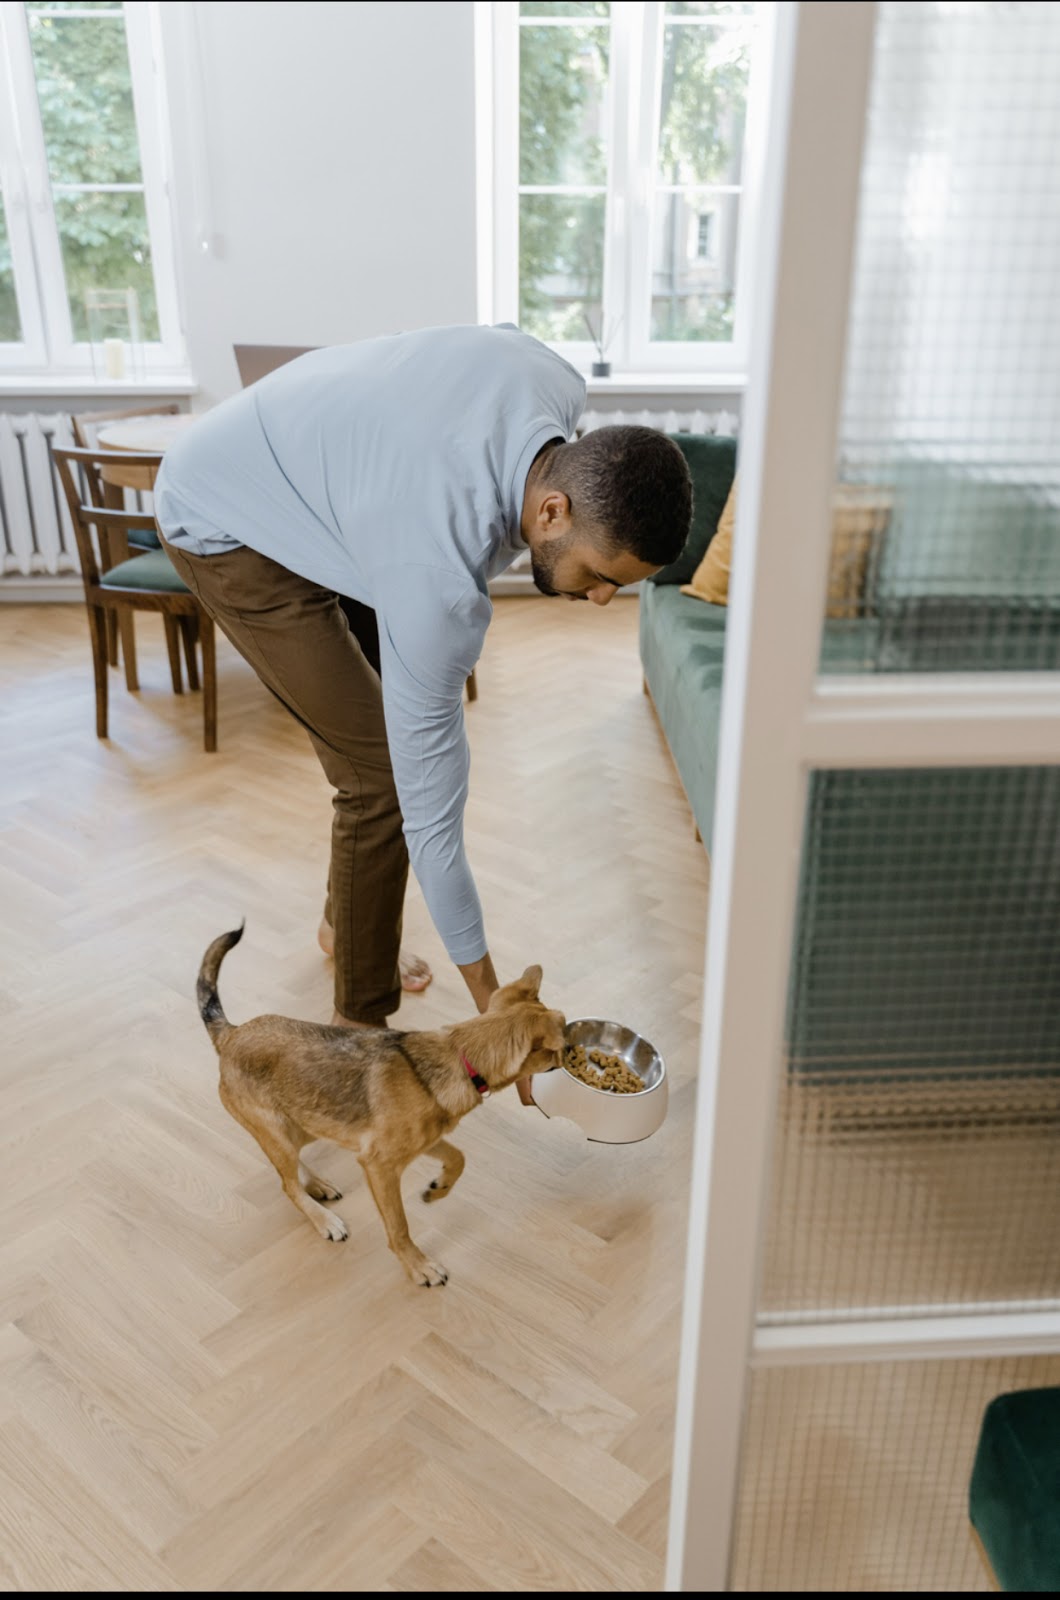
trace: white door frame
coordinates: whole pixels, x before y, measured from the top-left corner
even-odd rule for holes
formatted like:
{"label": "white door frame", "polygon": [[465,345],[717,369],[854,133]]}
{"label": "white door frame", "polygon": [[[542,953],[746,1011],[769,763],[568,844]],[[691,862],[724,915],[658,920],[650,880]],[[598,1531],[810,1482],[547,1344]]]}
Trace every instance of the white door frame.
{"label": "white door frame", "polygon": [[762,1366],[1054,1352],[1060,1348],[1060,1315],[1054,1307],[964,1307],[905,1321],[895,1306],[874,1322],[788,1323],[756,1316],[805,803],[810,772],[816,768],[1060,764],[1060,674],[934,674],[820,678],[818,667],[828,573],[837,435],[876,5],[806,0],[779,7],[753,348],[740,448],[740,492],[727,635],[708,941],[674,1449],[666,1590],[724,1590],[729,1584],[743,1432],[751,1373]]}
{"label": "white door frame", "polygon": [[1026,1315],[944,1316],[912,1326],[897,1317],[870,1325],[755,1326],[808,774],[815,768],[1053,764],[1060,762],[1060,674],[819,677],[844,354],[876,5],[808,0],[778,7],[774,85],[764,188],[752,359],[741,437],[734,563],[729,605],[701,1042],[665,1589],[722,1591],[729,1581],[743,1430],[751,1372],[765,1364],[1060,1349],[1060,1318],[1046,1308]]}
{"label": "white door frame", "polygon": [[703,1015],[672,1483],[666,1589],[722,1591],[727,1587],[755,1310],[806,787],[799,733],[814,692],[826,593],[836,436],[875,5],[852,3],[801,3],[779,7],[759,238],[760,250],[750,369],[743,419],[721,719]]}

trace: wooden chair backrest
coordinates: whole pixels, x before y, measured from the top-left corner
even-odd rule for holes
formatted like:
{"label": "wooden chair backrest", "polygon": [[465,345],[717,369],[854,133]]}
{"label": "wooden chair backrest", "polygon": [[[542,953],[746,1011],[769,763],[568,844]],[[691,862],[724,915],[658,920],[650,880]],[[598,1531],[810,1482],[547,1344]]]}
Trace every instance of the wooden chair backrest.
{"label": "wooden chair backrest", "polygon": [[99,585],[100,576],[100,557],[97,548],[98,531],[102,528],[112,528],[120,531],[147,530],[158,532],[155,518],[151,513],[106,507],[103,503],[101,468],[108,465],[137,465],[157,472],[163,458],[160,453],[53,447],[52,453],[71,517],[86,591]]}
{"label": "wooden chair backrest", "polygon": [[[76,413],[71,415],[71,422],[75,443],[79,449],[94,450],[98,448],[98,428],[106,422],[124,420],[135,417],[180,414],[180,405],[174,401],[153,406],[124,409]],[[97,482],[97,498],[101,498],[101,484]]]}
{"label": "wooden chair backrest", "polygon": [[81,449],[95,449],[98,443],[96,436],[99,426],[106,422],[122,420],[141,416],[174,415],[179,413],[181,407],[175,401],[153,406],[119,410],[83,412],[71,415],[71,420],[76,446]]}

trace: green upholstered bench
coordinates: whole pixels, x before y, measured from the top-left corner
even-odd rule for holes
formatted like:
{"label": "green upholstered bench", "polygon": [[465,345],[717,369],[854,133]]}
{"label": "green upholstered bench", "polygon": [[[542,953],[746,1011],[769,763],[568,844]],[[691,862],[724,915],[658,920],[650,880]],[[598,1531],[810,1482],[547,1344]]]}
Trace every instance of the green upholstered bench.
{"label": "green upholstered bench", "polygon": [[1014,1392],[998,1396],[989,1404],[983,1417],[969,1491],[969,1517],[999,1588],[1005,1592],[1060,1592],[1060,1386]]}
{"label": "green upholstered bench", "polygon": [[[787,1028],[791,1069],[802,1081],[870,1071],[922,1083],[1011,1072],[1053,1078],[1060,1074],[1060,986],[1053,977],[1060,936],[1060,781],[1060,767],[1037,770],[833,771],[812,775]],[[894,471],[899,504],[875,582],[874,614],[824,627],[822,655],[849,670],[858,659],[881,670],[1004,668],[1012,652],[1025,664],[1060,668],[1060,507],[1012,484],[985,486],[952,470],[912,463]],[[694,526],[680,558],[640,588],[640,654],[644,678],[701,838],[711,848],[728,609],[680,592],[708,548],[737,469],[734,439],[674,433],[689,464],[695,496]],[[936,561],[936,577],[926,576],[919,558],[927,549]],[[1041,586],[1032,606],[1021,599],[1030,581]],[[956,584],[961,551],[972,574]],[[1003,921],[1005,939],[985,936]],[[1009,609],[995,630],[997,607]]]}
{"label": "green upholstered bench", "polygon": [[693,521],[688,540],[677,559],[640,588],[640,651],[645,689],[650,695],[700,835],[709,848],[712,833],[721,699],[721,683],[727,609],[680,593],[680,585],[690,582],[714,535],[736,471],[736,440],[730,437],[677,433],[671,435],[685,456],[693,483]]}

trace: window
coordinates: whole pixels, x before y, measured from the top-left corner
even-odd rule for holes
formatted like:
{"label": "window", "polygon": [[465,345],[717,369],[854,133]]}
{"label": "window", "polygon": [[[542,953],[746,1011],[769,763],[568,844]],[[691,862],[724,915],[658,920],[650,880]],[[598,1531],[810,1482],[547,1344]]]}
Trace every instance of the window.
{"label": "window", "polygon": [[158,369],[178,367],[182,353],[176,305],[171,227],[165,190],[155,4],[135,4],[0,0],[0,45],[7,81],[0,86],[0,367],[85,373],[93,369],[86,292],[135,293],[146,365]]}
{"label": "window", "polygon": [[481,8],[483,26],[493,28],[487,58],[492,76],[490,172],[489,221],[494,239],[487,320],[513,320],[584,367],[600,354],[624,371],[733,370],[746,362],[746,299],[770,30],[768,5],[654,2],[531,3],[525,1]]}

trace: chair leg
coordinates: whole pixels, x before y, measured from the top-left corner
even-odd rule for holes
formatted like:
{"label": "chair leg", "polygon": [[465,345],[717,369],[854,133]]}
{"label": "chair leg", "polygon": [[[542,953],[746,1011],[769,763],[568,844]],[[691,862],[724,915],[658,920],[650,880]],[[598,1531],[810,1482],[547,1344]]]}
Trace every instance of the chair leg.
{"label": "chair leg", "polygon": [[[108,609],[103,612],[105,625],[107,646],[107,660],[110,666],[118,666],[118,614],[116,610]],[[100,551],[100,561],[101,571],[107,572],[114,563],[110,545],[109,532],[101,527],[98,532]]]}
{"label": "chair leg", "polygon": [[180,657],[178,618],[168,613],[162,613],[172,682],[173,692],[178,695],[183,693],[183,682]]}
{"label": "chair leg", "polygon": [[127,689],[131,692],[137,692],[139,688],[134,625],[134,616],[132,610],[123,610],[117,614]]}
{"label": "chair leg", "polygon": [[97,738],[104,739],[108,738],[108,671],[107,648],[107,616],[102,608],[89,606],[88,616],[94,675]]}
{"label": "chair leg", "polygon": [[190,615],[181,615],[178,619],[180,631],[183,641],[189,688],[196,692],[200,687],[196,646],[198,632],[197,619]]}
{"label": "chair leg", "polygon": [[215,632],[213,620],[204,613],[199,620],[200,639],[202,651],[204,701],[204,747],[207,752],[217,752],[217,686]]}
{"label": "chair leg", "polygon": [[475,670],[474,668],[466,681],[468,701],[471,702],[477,700],[478,694]]}

